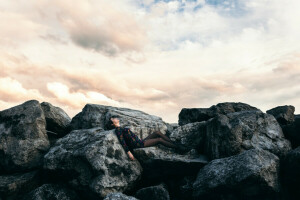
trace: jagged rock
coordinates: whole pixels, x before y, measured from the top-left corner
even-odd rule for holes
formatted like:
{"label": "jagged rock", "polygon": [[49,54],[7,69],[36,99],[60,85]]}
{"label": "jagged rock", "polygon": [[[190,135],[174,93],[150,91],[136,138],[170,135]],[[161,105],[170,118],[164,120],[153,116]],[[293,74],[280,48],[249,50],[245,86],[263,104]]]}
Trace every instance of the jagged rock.
{"label": "jagged rock", "polygon": [[51,104],[47,102],[42,102],[41,105],[42,109],[43,109],[46,121],[46,130],[48,130],[52,132],[57,133],[57,137],[61,137],[68,133],[68,127],[71,121],[71,119],[66,112],[62,109]]}
{"label": "jagged rock", "polygon": [[283,187],[285,199],[293,200],[297,200],[300,199],[300,170],[299,172],[300,166],[300,147],[297,147],[297,148],[289,152],[283,160],[281,169],[282,171]]}
{"label": "jagged rock", "polygon": [[2,198],[6,199],[6,197],[10,197],[10,199],[16,198],[18,194],[19,195],[30,191],[39,185],[40,181],[40,171],[37,170],[25,173],[20,173],[20,172],[13,174],[5,175],[1,175],[0,178],[0,200],[2,196]]}
{"label": "jagged rock", "polygon": [[266,113],[273,115],[279,123],[281,125],[285,125],[292,124],[294,121],[294,115],[295,107],[291,105],[287,105],[283,106],[278,106],[269,110],[266,111]]}
{"label": "jagged rock", "polygon": [[134,196],[139,199],[144,200],[170,200],[169,192],[168,191],[165,185],[166,184],[158,184],[160,185],[151,186],[139,189]]}
{"label": "jagged rock", "polygon": [[225,158],[217,159],[213,160],[208,164],[199,170],[196,181],[193,184],[193,199],[220,199],[224,200],[235,199],[241,199],[245,200],[252,199],[277,199],[279,190],[278,174],[279,166],[279,158],[275,155],[267,151],[260,149],[251,149],[240,154]]}
{"label": "jagged rock", "polygon": [[169,177],[181,176],[189,174],[192,174],[196,172],[208,162],[204,156],[198,155],[183,155],[174,153],[173,150],[162,149],[156,146],[152,146],[154,147],[137,148],[133,150],[133,153],[136,158],[141,164],[143,168],[143,179],[148,180],[162,180]]}
{"label": "jagged rock", "polygon": [[126,195],[120,192],[114,192],[116,193],[111,193],[107,195],[104,199],[105,200],[139,200],[134,197]]}
{"label": "jagged rock", "polygon": [[169,136],[171,140],[178,142],[181,144],[185,145],[190,149],[196,149],[199,153],[203,153],[204,151],[204,146],[206,130],[206,121],[201,121],[203,122],[197,122],[186,124],[175,129]]}
{"label": "jagged rock", "polygon": [[291,150],[291,145],[289,141],[285,139],[280,126],[273,115],[267,114],[257,110],[251,110],[249,111],[243,111],[231,113],[225,115],[219,114],[214,118],[211,119],[207,122],[206,129],[205,152],[208,156],[210,160],[234,155],[253,148],[259,148],[267,150],[279,156],[285,155],[289,151]]}
{"label": "jagged rock", "polygon": [[135,186],[136,182],[141,178],[142,168],[138,161],[131,161],[125,152],[113,130],[105,131],[100,127],[97,128],[74,130],[62,138],[58,139],[55,144],[44,157],[44,169],[48,170],[54,174],[59,174],[59,177],[63,177],[74,187],[80,190],[90,190],[102,198],[111,192],[122,192]]}
{"label": "jagged rock", "polygon": [[164,134],[167,129],[167,125],[163,122],[161,117],[150,115],[144,112],[137,110],[127,108],[107,106],[95,104],[86,104],[82,110],[82,111],[72,118],[71,125],[72,130],[77,129],[86,129],[96,127],[101,127],[106,130],[105,125],[112,115],[118,115],[120,119],[120,126],[125,127],[131,128],[132,131],[142,139],[146,137],[153,132],[159,130]]}
{"label": "jagged rock", "polygon": [[22,200],[78,200],[80,199],[74,191],[68,188],[61,184],[43,184],[43,185],[39,187],[34,190],[23,196]]}
{"label": "jagged rock", "polygon": [[0,113],[0,174],[6,172],[14,172],[30,170],[39,166],[42,164],[42,160],[44,153],[48,150],[50,146],[48,138],[45,127],[46,123],[45,117],[42,108],[37,100],[29,100],[24,103],[2,111]]}
{"label": "jagged rock", "polygon": [[166,135],[169,137],[172,132],[179,127],[178,123],[166,123],[167,128]]}
{"label": "jagged rock", "polygon": [[189,123],[205,121],[209,120],[209,119],[214,117],[218,114],[227,114],[229,113],[242,111],[249,110],[260,110],[257,108],[244,103],[238,102],[222,102],[224,103],[219,103],[208,108],[183,108],[179,114],[179,119],[178,124],[181,126]]}

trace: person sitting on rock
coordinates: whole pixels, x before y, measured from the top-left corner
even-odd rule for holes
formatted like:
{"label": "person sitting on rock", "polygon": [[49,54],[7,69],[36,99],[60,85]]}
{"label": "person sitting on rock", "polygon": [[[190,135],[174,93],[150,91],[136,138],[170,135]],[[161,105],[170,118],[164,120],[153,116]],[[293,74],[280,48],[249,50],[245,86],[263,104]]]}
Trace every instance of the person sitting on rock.
{"label": "person sitting on rock", "polygon": [[159,131],[156,131],[149,135],[145,138],[141,139],[128,128],[122,127],[120,125],[120,121],[118,116],[116,115],[112,115],[106,124],[106,128],[109,130],[115,128],[115,132],[119,140],[125,151],[131,160],[135,160],[135,159],[130,150],[134,149],[135,148],[142,148],[147,147],[154,146],[158,144],[161,144],[167,147],[174,148],[177,152],[184,153],[189,150],[186,147],[173,141],[168,137],[164,134]]}

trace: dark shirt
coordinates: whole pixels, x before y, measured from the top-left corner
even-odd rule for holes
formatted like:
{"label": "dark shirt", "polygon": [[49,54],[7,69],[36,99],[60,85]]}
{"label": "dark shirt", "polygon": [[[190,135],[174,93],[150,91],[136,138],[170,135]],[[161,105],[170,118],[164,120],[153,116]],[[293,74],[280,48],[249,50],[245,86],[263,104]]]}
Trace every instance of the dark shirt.
{"label": "dark shirt", "polygon": [[137,135],[134,134],[130,129],[131,128],[117,127],[116,126],[115,132],[118,138],[126,153],[130,150],[132,150],[135,146],[136,148],[136,143],[140,140]]}

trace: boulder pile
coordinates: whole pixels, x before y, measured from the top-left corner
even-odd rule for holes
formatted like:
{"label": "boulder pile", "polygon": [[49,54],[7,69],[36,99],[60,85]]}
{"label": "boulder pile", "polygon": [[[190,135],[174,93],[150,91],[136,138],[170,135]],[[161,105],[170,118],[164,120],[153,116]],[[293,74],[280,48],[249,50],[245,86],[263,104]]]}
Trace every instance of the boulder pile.
{"label": "boulder pile", "polygon": [[[206,199],[227,200],[274,200],[292,200],[300,199],[300,115],[294,115],[295,107],[290,105],[279,106],[263,112],[259,109],[241,102],[227,102],[219,103],[208,108],[183,108],[179,114],[178,123],[166,123],[161,118],[138,110],[94,104],[86,104],[80,112],[72,118],[62,109],[47,102],[40,102],[36,100],[28,100],[22,104],[0,111],[0,200],[78,200],[82,199],[101,200],[190,200]],[[173,149],[160,144],[156,146],[133,149],[132,153],[136,159],[132,161],[125,152],[113,129],[107,131],[105,125],[112,115],[119,115],[121,126],[129,128],[142,139],[155,131],[159,131],[166,135],[175,142],[187,146],[189,151],[179,154]]]}

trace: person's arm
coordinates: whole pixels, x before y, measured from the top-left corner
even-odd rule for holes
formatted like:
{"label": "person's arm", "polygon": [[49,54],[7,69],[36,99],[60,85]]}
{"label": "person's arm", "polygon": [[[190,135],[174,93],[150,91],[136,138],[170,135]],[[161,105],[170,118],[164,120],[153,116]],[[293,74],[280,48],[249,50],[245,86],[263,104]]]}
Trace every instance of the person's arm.
{"label": "person's arm", "polygon": [[126,153],[128,154],[129,150],[129,147],[128,147],[124,138],[123,132],[120,128],[119,131],[117,128],[115,131],[118,138]]}

